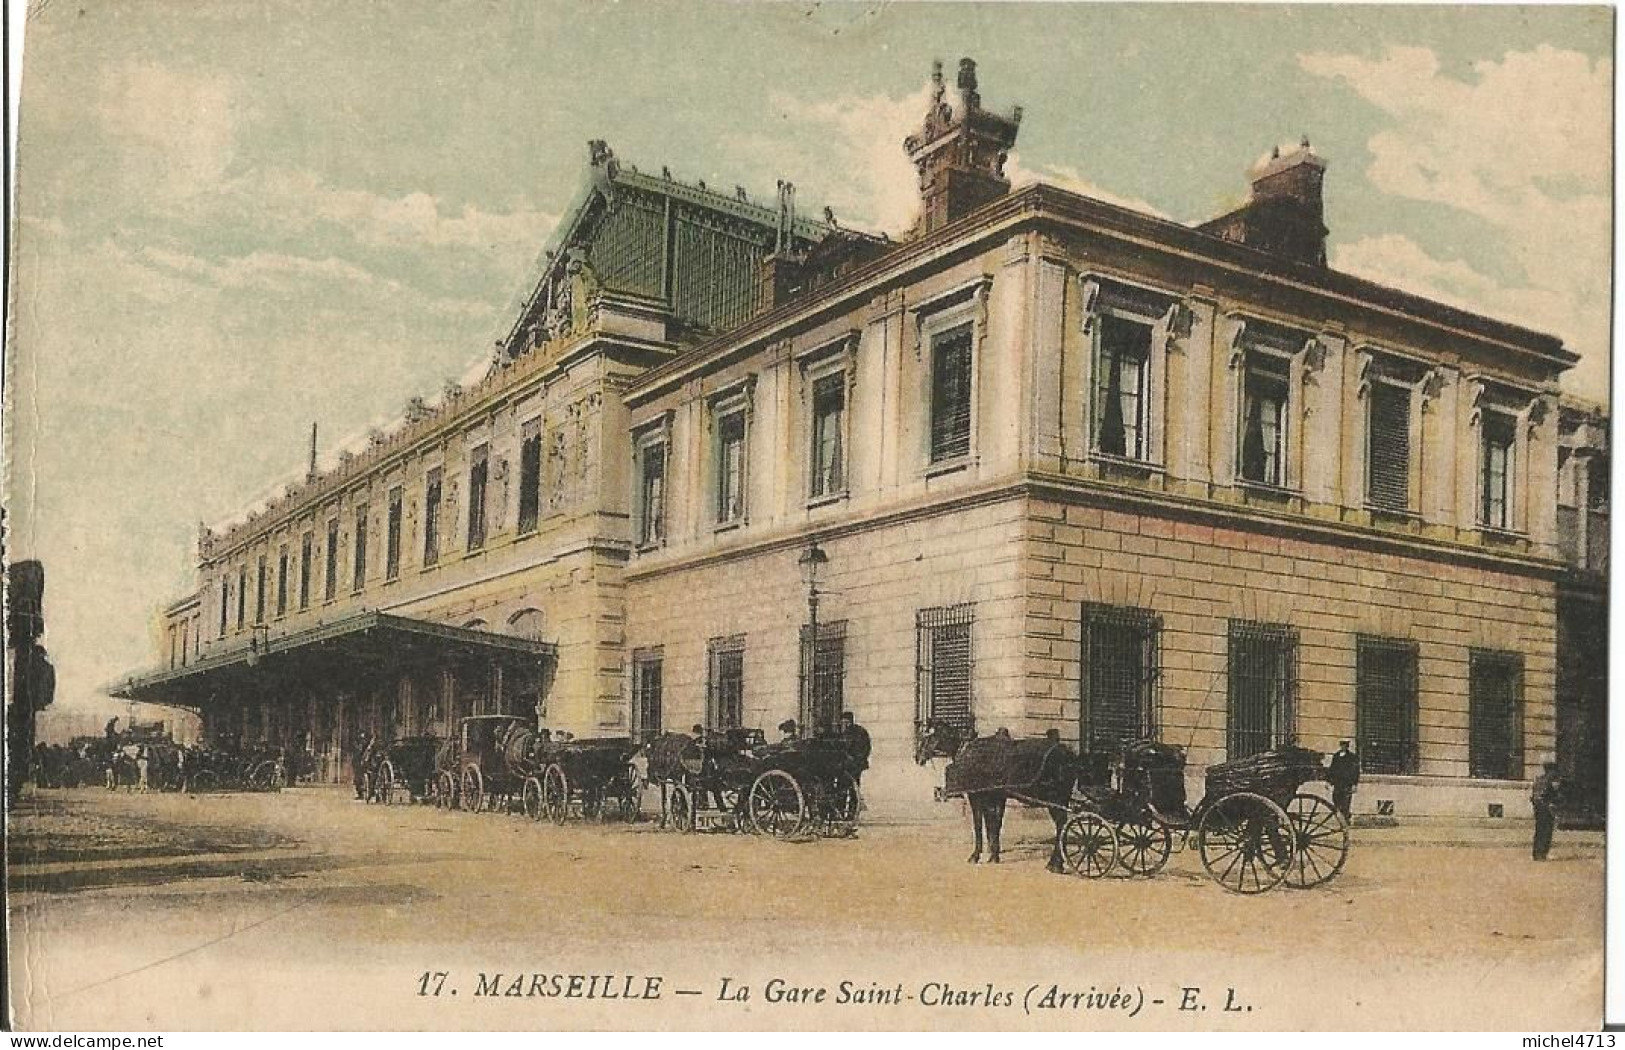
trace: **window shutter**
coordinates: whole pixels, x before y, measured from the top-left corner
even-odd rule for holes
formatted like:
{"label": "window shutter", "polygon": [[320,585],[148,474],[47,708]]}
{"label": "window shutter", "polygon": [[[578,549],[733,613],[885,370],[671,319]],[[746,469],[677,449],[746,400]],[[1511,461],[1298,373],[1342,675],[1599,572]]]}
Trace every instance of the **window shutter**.
{"label": "window shutter", "polygon": [[931,436],[931,458],[933,462],[968,455],[970,451],[972,353],[972,337],[970,329],[966,327],[939,337],[933,348]]}
{"label": "window shutter", "polygon": [[1402,512],[1408,510],[1410,503],[1409,469],[1410,457],[1410,389],[1379,381],[1373,384],[1370,393],[1368,459],[1368,501],[1373,507]]}

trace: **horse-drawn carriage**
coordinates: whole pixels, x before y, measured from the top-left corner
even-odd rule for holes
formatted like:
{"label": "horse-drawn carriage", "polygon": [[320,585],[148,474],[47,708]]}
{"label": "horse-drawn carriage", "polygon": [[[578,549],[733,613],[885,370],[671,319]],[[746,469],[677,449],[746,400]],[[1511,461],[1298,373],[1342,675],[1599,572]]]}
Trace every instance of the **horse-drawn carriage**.
{"label": "horse-drawn carriage", "polygon": [[239,751],[225,748],[188,748],[176,761],[187,792],[206,792],[236,790],[278,791],[289,784],[287,759],[282,749],[273,747],[258,747]]}
{"label": "horse-drawn carriage", "polygon": [[375,744],[367,749],[361,756],[363,791],[366,801],[388,805],[392,804],[427,801],[436,791],[436,760],[442,746],[441,738],[431,735],[415,735]]}
{"label": "horse-drawn carriage", "polygon": [[[640,805],[640,786],[638,774],[630,763],[636,749],[630,738],[601,738],[547,743],[538,750],[538,757],[545,762],[537,785],[527,781],[525,789],[525,812],[535,820],[544,815],[555,824],[564,824],[573,813],[588,818],[616,818],[630,822],[637,818]],[[533,796],[540,804],[533,808]]]}
{"label": "horse-drawn carriage", "polygon": [[962,740],[945,727],[932,725],[922,739],[918,761],[941,755],[954,757],[945,774],[944,796],[968,799],[977,835],[973,862],[982,858],[984,828],[991,839],[992,859],[997,862],[1003,810],[1008,798],[1046,809],[1057,827],[1049,867],[1097,879],[1118,870],[1129,876],[1153,876],[1165,866],[1176,846],[1193,846],[1210,878],[1234,893],[1265,892],[1283,883],[1300,889],[1320,885],[1341,872],[1349,850],[1349,827],[1326,798],[1303,788],[1325,777],[1323,754],[1290,745],[1208,768],[1204,795],[1193,808],[1186,803],[1185,756],[1180,749],[1150,741],[1132,742],[1119,753],[1090,752],[1078,757],[1054,735],[1038,740],[1014,740],[1006,734]]}
{"label": "horse-drawn carriage", "polygon": [[434,797],[437,805],[477,812],[500,799],[510,803],[533,792],[539,808],[541,764],[537,756],[540,740],[529,719],[512,715],[476,715],[460,719],[457,735],[439,744],[435,759]]}
{"label": "horse-drawn carriage", "polygon": [[709,824],[788,838],[811,831],[822,834],[850,834],[856,827],[859,809],[857,778],[862,766],[842,737],[831,735],[767,745],[760,730],[735,728],[698,737],[667,733],[653,740],[646,750],[648,782],[661,787],[663,823],[685,832]]}

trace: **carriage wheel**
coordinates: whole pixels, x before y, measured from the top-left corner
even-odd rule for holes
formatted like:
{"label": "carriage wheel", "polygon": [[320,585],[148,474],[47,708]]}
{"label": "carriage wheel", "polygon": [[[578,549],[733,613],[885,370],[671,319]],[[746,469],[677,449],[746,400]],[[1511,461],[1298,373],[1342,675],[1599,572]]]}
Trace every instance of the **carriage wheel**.
{"label": "carriage wheel", "polygon": [[440,809],[449,809],[454,807],[456,803],[456,781],[449,772],[441,771],[436,774],[434,780],[434,805]]}
{"label": "carriage wheel", "polygon": [[750,789],[748,811],[750,821],[757,831],[780,838],[789,838],[800,832],[807,821],[807,809],[804,793],[795,778],[783,770],[768,770],[757,777]]}
{"label": "carriage wheel", "polygon": [[1115,828],[1119,846],[1119,862],[1128,875],[1148,877],[1155,875],[1167,864],[1172,852],[1172,836],[1165,826],[1149,822],[1129,821],[1118,823]]}
{"label": "carriage wheel", "polygon": [[219,777],[211,771],[203,770],[189,776],[186,783],[186,790],[190,793],[200,793],[217,791],[219,787]]}
{"label": "carriage wheel", "polygon": [[619,785],[620,790],[619,801],[621,818],[628,823],[636,822],[641,814],[643,785],[636,766],[629,764],[625,769]]}
{"label": "carriage wheel", "polygon": [[478,767],[471,765],[464,768],[461,777],[459,800],[459,808],[471,812],[479,812],[485,800],[485,787],[482,774]]}
{"label": "carriage wheel", "polygon": [[1119,850],[1117,836],[1111,825],[1097,814],[1087,811],[1072,816],[1062,828],[1059,838],[1060,851],[1068,869],[1085,878],[1102,878],[1118,864]]}
{"label": "carriage wheel", "polygon": [[1221,798],[1204,812],[1198,828],[1198,845],[1204,867],[1212,878],[1231,892],[1249,894],[1265,892],[1280,884],[1292,866],[1294,837],[1291,820],[1280,806],[1268,798],[1248,792],[1238,792]]}
{"label": "carriage wheel", "polygon": [[521,804],[524,815],[534,821],[540,821],[544,815],[543,794],[543,788],[541,780],[534,776],[529,776],[524,779],[521,794]]}
{"label": "carriage wheel", "polygon": [[850,777],[840,773],[825,790],[823,800],[823,818],[837,834],[850,835],[855,833],[861,806],[861,800],[857,783]]}
{"label": "carriage wheel", "polygon": [[1327,882],[1341,871],[1347,859],[1350,842],[1349,827],[1341,814],[1326,800],[1314,794],[1299,793],[1290,800],[1286,809],[1294,830],[1294,851],[1285,882],[1291,888],[1308,888]]}
{"label": "carriage wheel", "polygon": [[568,778],[562,767],[556,764],[550,764],[545,772],[543,779],[543,807],[549,819],[556,825],[564,825],[569,815],[570,788]]}
{"label": "carriage wheel", "polygon": [[668,820],[674,829],[680,832],[692,832],[695,828],[695,817],[693,795],[685,785],[678,783],[671,788],[668,798]]}

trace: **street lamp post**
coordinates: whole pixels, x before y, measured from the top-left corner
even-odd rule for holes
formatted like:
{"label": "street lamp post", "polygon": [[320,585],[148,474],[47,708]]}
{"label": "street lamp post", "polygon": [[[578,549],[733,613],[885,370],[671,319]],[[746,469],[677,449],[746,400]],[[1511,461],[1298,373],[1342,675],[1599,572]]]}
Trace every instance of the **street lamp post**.
{"label": "street lamp post", "polygon": [[818,618],[819,596],[817,587],[820,571],[828,562],[828,555],[814,541],[797,561],[808,590],[809,641],[807,651],[805,681],[803,685],[803,698],[802,721],[808,723],[814,721],[815,713],[818,631]]}

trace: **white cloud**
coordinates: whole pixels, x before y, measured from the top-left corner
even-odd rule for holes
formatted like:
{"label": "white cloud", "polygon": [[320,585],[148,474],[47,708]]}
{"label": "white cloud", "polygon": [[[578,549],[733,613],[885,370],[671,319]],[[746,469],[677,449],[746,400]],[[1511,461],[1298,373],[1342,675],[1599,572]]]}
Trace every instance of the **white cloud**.
{"label": "white cloud", "polygon": [[1316,53],[1299,56],[1299,65],[1309,73],[1343,82],[1390,117],[1392,122],[1369,140],[1372,161],[1366,176],[1382,193],[1460,210],[1491,226],[1506,249],[1501,269],[1517,278],[1494,279],[1468,263],[1442,261],[1409,239],[1394,235],[1371,237],[1334,250],[1334,264],[1386,282],[1437,293],[1473,309],[1557,334],[1586,359],[1568,379],[1569,387],[1595,398],[1606,398],[1606,364],[1610,334],[1612,67],[1609,62],[1546,46],[1474,64],[1472,78],[1462,80],[1443,73],[1433,51],[1393,47],[1380,59]]}

